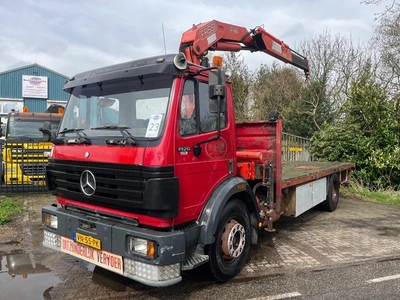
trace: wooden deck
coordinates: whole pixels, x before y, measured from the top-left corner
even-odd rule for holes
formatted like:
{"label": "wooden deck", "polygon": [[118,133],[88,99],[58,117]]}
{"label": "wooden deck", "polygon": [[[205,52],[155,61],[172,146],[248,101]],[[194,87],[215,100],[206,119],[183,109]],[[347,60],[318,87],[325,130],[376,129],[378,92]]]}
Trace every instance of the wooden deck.
{"label": "wooden deck", "polygon": [[354,163],[333,162],[299,161],[287,161],[283,163],[282,178],[282,188],[285,188],[308,182],[309,181],[318,179],[329,175],[335,173],[343,171],[349,170],[355,167]]}

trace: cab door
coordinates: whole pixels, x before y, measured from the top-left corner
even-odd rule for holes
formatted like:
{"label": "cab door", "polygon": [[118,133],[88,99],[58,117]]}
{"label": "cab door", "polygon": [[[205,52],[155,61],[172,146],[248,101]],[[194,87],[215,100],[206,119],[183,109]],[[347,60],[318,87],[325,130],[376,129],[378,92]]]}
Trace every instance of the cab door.
{"label": "cab door", "polygon": [[194,153],[194,146],[199,142],[205,141],[217,135],[216,125],[217,115],[209,112],[209,96],[208,85],[206,82],[197,80],[186,80],[180,96],[179,110],[176,129],[175,170],[180,182],[179,200],[180,202],[179,214],[176,223],[182,223],[192,219],[200,214],[206,201],[215,187],[226,178],[232,175],[233,156],[235,143],[230,132],[235,124],[228,124],[227,120],[226,113],[221,114],[221,135],[219,139],[209,142],[201,144],[201,152],[197,157]]}

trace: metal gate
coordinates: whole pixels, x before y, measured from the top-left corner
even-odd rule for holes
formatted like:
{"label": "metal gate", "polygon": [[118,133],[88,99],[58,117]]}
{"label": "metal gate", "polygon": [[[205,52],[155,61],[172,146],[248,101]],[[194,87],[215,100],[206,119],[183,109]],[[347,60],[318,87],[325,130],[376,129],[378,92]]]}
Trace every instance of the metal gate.
{"label": "metal gate", "polygon": [[282,161],[312,161],[312,157],[309,153],[308,150],[310,143],[309,139],[294,135],[286,133],[282,133]]}
{"label": "metal gate", "polygon": [[34,142],[6,142],[2,144],[2,148],[0,170],[1,177],[0,192],[10,193],[15,192],[40,192],[47,191],[45,184],[45,167],[48,162],[48,158],[50,153],[52,144],[50,143]]}

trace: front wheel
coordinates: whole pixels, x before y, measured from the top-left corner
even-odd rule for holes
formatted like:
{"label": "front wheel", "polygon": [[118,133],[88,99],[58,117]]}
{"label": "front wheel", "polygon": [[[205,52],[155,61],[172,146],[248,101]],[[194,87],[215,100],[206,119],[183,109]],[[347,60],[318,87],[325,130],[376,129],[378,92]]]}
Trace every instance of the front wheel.
{"label": "front wheel", "polygon": [[208,249],[209,261],[209,270],[212,278],[220,282],[224,282],[236,276],[243,268],[250,248],[251,234],[251,227],[247,208],[244,203],[238,200],[232,200],[225,206],[220,217],[215,235],[215,240],[213,244],[209,245]]}

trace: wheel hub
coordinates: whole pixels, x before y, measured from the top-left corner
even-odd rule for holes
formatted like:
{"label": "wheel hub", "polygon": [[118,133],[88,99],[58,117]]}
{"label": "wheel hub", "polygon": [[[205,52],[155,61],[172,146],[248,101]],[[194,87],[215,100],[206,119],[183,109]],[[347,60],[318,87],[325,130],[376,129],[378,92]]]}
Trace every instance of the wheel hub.
{"label": "wheel hub", "polygon": [[332,189],[332,198],[331,196],[332,202],[337,202],[337,190],[334,186]]}
{"label": "wheel hub", "polygon": [[222,237],[222,246],[221,246],[223,254],[227,257],[231,258],[235,258],[239,257],[242,253],[244,249],[245,245],[245,229],[240,223],[236,221],[231,219],[226,223]]}

